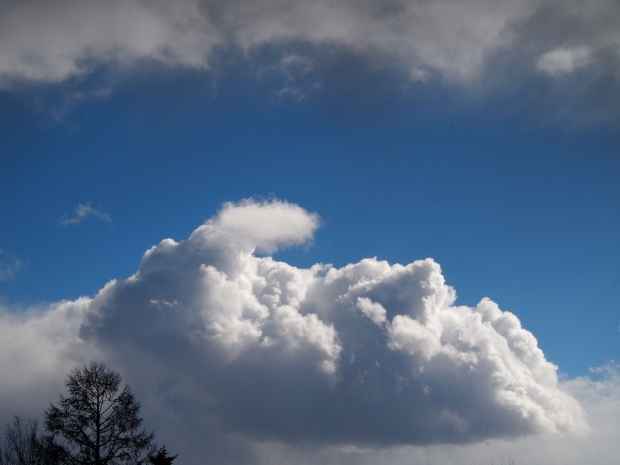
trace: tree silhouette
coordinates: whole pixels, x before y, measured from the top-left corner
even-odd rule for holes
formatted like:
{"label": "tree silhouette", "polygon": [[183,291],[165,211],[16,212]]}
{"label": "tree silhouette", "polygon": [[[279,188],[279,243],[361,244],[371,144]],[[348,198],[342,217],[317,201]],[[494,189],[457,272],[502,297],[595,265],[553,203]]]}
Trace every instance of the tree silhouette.
{"label": "tree silhouette", "polygon": [[144,463],[154,449],[152,445],[154,434],[139,429],[143,420],[139,416],[140,406],[128,384],[119,392],[122,377],[102,363],[92,361],[90,365],[75,368],[67,375],[65,384],[69,392],[69,397],[60,396],[59,407],[52,405],[45,413],[45,426],[50,435],[48,447],[59,455],[61,464],[74,465],[138,465]]}
{"label": "tree silhouette", "polygon": [[42,462],[38,423],[36,419],[29,418],[25,419],[20,416],[15,416],[12,422],[6,424],[4,435],[4,443],[0,449],[0,465],[31,465],[38,464]]}
{"label": "tree silhouette", "polygon": [[169,456],[169,452],[167,450],[165,446],[161,446],[155,455],[151,455],[149,458],[150,463],[153,465],[171,465],[173,460],[178,456],[178,454],[174,456]]}

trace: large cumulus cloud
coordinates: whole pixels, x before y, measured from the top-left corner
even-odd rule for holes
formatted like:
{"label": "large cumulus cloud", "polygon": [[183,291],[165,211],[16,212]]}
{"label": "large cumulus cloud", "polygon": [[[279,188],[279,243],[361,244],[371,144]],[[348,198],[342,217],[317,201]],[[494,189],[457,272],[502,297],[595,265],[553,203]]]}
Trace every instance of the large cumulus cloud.
{"label": "large cumulus cloud", "polygon": [[164,435],[177,437],[172,443],[196,450],[239,436],[253,443],[308,444],[328,446],[381,447],[408,444],[466,444],[490,439],[554,433],[581,434],[587,430],[583,411],[575,399],[558,387],[557,368],[546,360],[533,335],[521,327],[518,318],[485,298],[475,307],[455,306],[456,292],[445,283],[439,265],[430,258],[401,266],[370,258],[341,268],[318,264],[306,270],[253,253],[258,249],[269,252],[309,241],[319,223],[318,216],[285,201],[230,203],[182,242],[166,239],[146,252],[135,275],[107,283],[95,297],[62,303],[22,317],[5,314],[0,321],[0,331],[9,350],[2,353],[4,362],[13,364],[14,380],[3,377],[0,387],[2,413],[23,388],[51,379],[59,380],[69,365],[97,357],[123,372],[141,397],[146,412]]}
{"label": "large cumulus cloud", "polygon": [[301,43],[319,47],[327,46],[364,56],[376,63],[394,62],[415,80],[426,80],[436,75],[457,82],[471,81],[482,72],[491,56],[516,50],[526,58],[515,63],[552,77],[568,75],[580,69],[595,73],[605,70],[613,75],[618,71],[620,40],[618,24],[618,4],[613,0],[586,2],[579,0],[394,0],[384,1],[366,0],[318,1],[282,0],[180,0],[174,2],[134,0],[50,0],[3,0],[0,21],[0,84],[6,86],[24,80],[39,82],[56,82],[84,74],[103,63],[133,63],[148,60],[174,66],[206,69],[213,64],[214,50],[235,48],[249,52],[264,46]]}

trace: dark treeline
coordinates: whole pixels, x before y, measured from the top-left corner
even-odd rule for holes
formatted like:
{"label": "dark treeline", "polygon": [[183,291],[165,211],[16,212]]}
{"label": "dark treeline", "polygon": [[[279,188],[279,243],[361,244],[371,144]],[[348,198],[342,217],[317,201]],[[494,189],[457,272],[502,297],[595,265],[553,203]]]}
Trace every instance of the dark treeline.
{"label": "dark treeline", "polygon": [[171,456],[164,445],[158,449],[154,442],[154,433],[141,429],[140,405],[136,400],[130,386],[126,385],[121,389],[121,376],[102,363],[92,362],[87,366],[76,367],[66,377],[67,397],[61,395],[57,405],[52,404],[44,413],[44,422],[41,427],[38,420],[17,415],[5,428],[4,435],[0,440],[0,465],[140,465],[149,463],[153,465],[171,465],[176,456]]}

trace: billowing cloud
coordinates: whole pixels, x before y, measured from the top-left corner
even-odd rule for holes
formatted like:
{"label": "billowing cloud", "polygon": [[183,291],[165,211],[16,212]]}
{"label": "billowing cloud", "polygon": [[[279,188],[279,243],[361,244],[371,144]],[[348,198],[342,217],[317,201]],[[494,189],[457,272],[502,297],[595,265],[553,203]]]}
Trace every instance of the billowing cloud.
{"label": "billowing cloud", "polygon": [[[329,47],[366,57],[376,64],[392,63],[410,73],[414,80],[427,80],[433,73],[451,81],[468,82],[483,72],[490,57],[516,50],[527,55],[531,68],[537,65],[546,73],[548,69],[567,70],[566,56],[558,54],[560,50],[572,50],[576,39],[588,50],[611,51],[612,67],[617,68],[620,39],[618,32],[618,3],[612,0],[599,2],[530,0],[392,0],[296,1],[282,0],[184,0],[174,1],[114,0],[103,2],[92,0],[10,1],[3,1],[3,14],[0,18],[0,84],[8,87],[18,81],[55,82],[86,74],[99,65],[108,63],[131,64],[147,60],[167,65],[207,69],[213,64],[215,50],[232,48],[250,52],[264,46],[305,44],[322,49]],[[574,57],[569,60],[574,66],[582,61]]]}
{"label": "billowing cloud", "polygon": [[99,218],[101,220],[110,224],[112,223],[112,219],[109,214],[92,206],[90,202],[83,204],[79,204],[75,207],[73,215],[64,215],[58,221],[64,226],[77,225],[83,222],[86,218],[91,217]]}
{"label": "billowing cloud", "polygon": [[304,270],[253,252],[257,248],[267,252],[307,242],[318,225],[318,217],[296,205],[276,200],[261,202],[250,200],[228,204],[184,241],[164,240],[146,252],[135,275],[109,282],[92,298],[84,298],[25,314],[2,314],[0,332],[8,350],[2,350],[2,363],[15,374],[0,381],[0,413],[6,415],[20,395],[24,404],[57,388],[70,365],[92,358],[102,359],[126,375],[143,402],[144,415],[175,448],[212,453],[231,441],[257,451],[265,444],[360,450],[406,445],[455,444],[542,435],[582,435],[588,431],[582,406],[559,385],[556,366],[546,360],[533,335],[522,327],[517,317],[486,298],[475,307],[455,306],[456,292],[446,284],[439,265],[430,258],[401,266],[370,258],[341,268],[318,264]]}

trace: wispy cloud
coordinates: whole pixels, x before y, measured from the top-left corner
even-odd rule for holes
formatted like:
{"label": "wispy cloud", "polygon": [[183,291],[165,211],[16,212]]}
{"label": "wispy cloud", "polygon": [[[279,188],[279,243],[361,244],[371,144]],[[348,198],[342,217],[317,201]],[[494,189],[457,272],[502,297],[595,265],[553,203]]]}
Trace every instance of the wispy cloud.
{"label": "wispy cloud", "polygon": [[4,251],[5,250],[0,249],[0,281],[8,280],[16,275],[24,266],[24,262],[20,260],[11,254]]}
{"label": "wispy cloud", "polygon": [[70,226],[79,224],[89,217],[95,217],[111,225],[112,223],[112,219],[109,214],[92,206],[90,202],[83,204],[79,204],[76,206],[72,215],[65,214],[58,221],[64,226]]}
{"label": "wispy cloud", "polygon": [[48,111],[52,124],[56,124],[65,122],[67,116],[79,106],[86,102],[107,99],[113,90],[107,87],[86,91],[71,91],[63,94],[59,102],[51,105]]}

